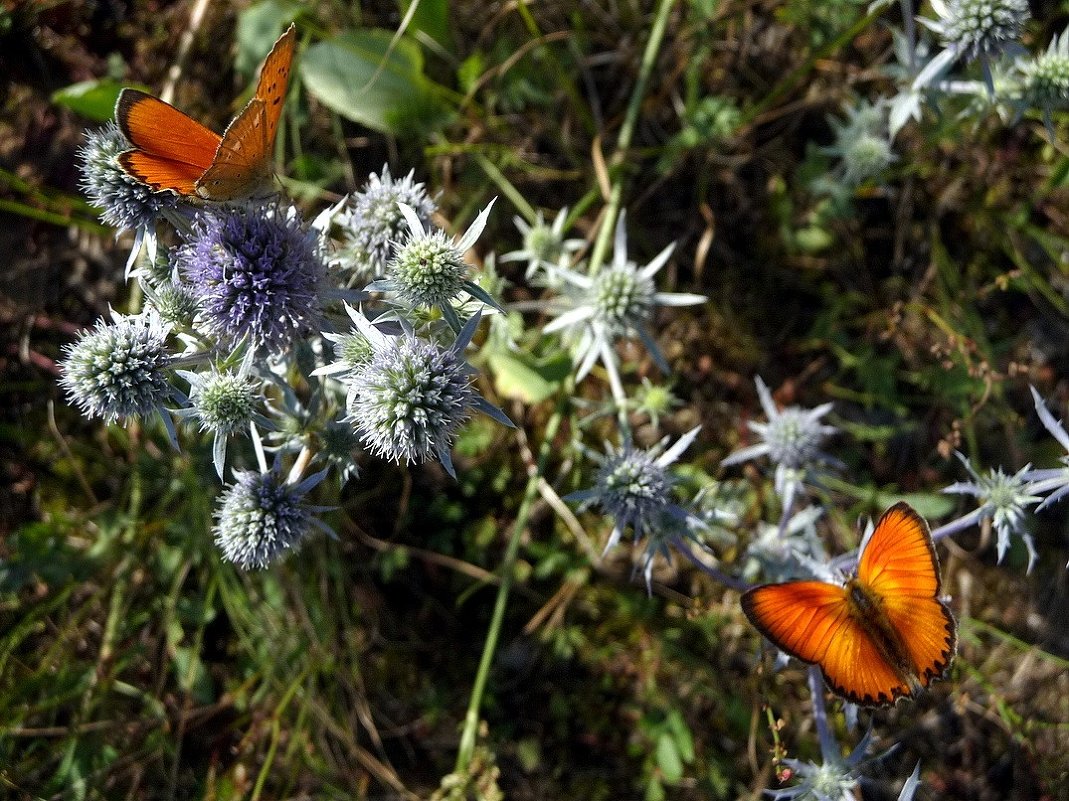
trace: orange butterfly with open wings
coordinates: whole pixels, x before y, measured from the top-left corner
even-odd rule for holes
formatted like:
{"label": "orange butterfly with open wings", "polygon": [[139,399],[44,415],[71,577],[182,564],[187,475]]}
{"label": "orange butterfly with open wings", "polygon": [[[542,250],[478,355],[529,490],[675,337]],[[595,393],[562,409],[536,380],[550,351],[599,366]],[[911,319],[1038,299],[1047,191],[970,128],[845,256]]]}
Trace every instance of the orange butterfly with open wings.
{"label": "orange butterfly with open wings", "polygon": [[843,586],[819,581],[796,581],[758,586],[742,595],[742,609],[756,628],[779,649],[807,663],[819,665],[829,688],[849,701],[866,706],[892,705],[899,697],[912,697],[946,674],[956,649],[956,621],[940,595],[941,585],[937,558],[928,524],[912,507],[902,501],[888,509],[879,520],[860,557],[856,575]]}
{"label": "orange butterfly with open wings", "polygon": [[226,201],[253,196],[270,186],[273,175],[272,163],[274,144],[288,83],[296,40],[296,27],[292,24],[274,44],[262,67],[254,96],[220,136],[169,104],[143,92],[127,88],[120,93],[114,113],[119,126],[134,148],[119,155],[119,163],[127,174],[157,191],[170,190],[182,195],[213,201]]}

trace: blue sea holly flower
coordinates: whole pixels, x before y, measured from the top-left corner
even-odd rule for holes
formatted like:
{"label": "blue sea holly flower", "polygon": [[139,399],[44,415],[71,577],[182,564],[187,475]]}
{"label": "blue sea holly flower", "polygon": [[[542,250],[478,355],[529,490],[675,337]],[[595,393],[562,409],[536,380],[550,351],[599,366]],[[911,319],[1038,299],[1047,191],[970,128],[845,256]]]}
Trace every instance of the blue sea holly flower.
{"label": "blue sea holly flower", "polygon": [[[872,732],[871,728],[849,755],[842,757],[838,744],[830,734],[820,737],[821,763],[791,759],[782,759],[782,764],[790,769],[791,778],[799,780],[795,786],[778,790],[765,789],[765,794],[777,801],[855,801],[859,782],[865,780],[861,773],[864,766],[885,757],[890,750],[866,759],[866,754],[872,742]],[[919,763],[906,781],[898,797],[899,801],[912,801],[919,783]]]}
{"label": "blue sea holly flower", "polygon": [[649,328],[657,306],[686,306],[706,302],[706,297],[697,294],[658,292],[653,278],[666,264],[674,249],[674,243],[669,245],[643,268],[627,258],[625,215],[621,212],[615,232],[613,260],[595,275],[591,276],[561,267],[554,272],[565,284],[565,294],[548,302],[547,309],[559,315],[543,329],[546,334],[566,330],[576,339],[575,354],[578,362],[576,380],[586,377],[599,357],[608,372],[618,401],[626,401],[620,382],[613,345],[618,339],[638,335],[663,373],[671,371]]}
{"label": "blue sea holly flower", "polygon": [[1028,572],[1032,569],[1037,556],[1033,539],[1025,526],[1028,514],[1027,507],[1040,502],[1041,496],[1032,494],[1032,487],[1028,484],[1029,465],[1012,475],[1005,473],[1001,467],[988,470],[985,474],[978,474],[968,459],[960,451],[957,455],[972,478],[972,482],[959,482],[944,488],[943,492],[971,495],[979,500],[981,505],[972,515],[977,522],[985,518],[991,518],[997,534],[997,557],[1000,564],[1009,547],[1011,535],[1016,534],[1021,537],[1029,555]]}
{"label": "blue sea holly flower", "polygon": [[226,559],[244,570],[264,568],[296,549],[314,528],[333,533],[315,516],[329,508],[305,504],[304,497],[308,491],[322,481],[328,471],[324,470],[296,484],[288,483],[281,475],[277,464],[270,470],[235,471],[235,481],[223,491],[215,516],[214,539]]}
{"label": "blue sea holly flower", "polygon": [[494,201],[492,200],[458,241],[440,230],[428,230],[413,208],[403,203],[398,206],[405,219],[409,232],[407,239],[398,245],[396,252],[387,265],[386,278],[373,282],[365,288],[369,291],[379,291],[392,294],[404,305],[411,308],[437,308],[456,334],[460,334],[462,326],[453,306],[463,292],[493,308],[501,310],[496,301],[479,286],[467,278],[469,267],[464,258],[466,251],[472,247],[484,229]]}
{"label": "blue sea holly flower", "polygon": [[122,420],[143,419],[155,411],[160,414],[172,443],[177,442],[173,423],[165,407],[169,401],[185,399],[170,383],[175,361],[166,344],[169,328],[150,306],[141,315],[125,316],[112,311],[112,322],[101,319],[93,330],[82,333],[76,342],[65,347],[59,382],[70,398],[88,418],[99,417],[110,423]]}
{"label": "blue sea holly flower", "polygon": [[1018,42],[1030,14],[1028,0],[930,0],[938,19],[919,18],[920,22],[939,35],[944,49],[933,58],[921,71],[914,82],[914,88],[924,87],[936,80],[960,57],[981,62],[989,92],[995,93],[990,67],[990,59],[1007,52],[1024,52]]}
{"label": "blue sea holly flower", "polygon": [[892,148],[886,113],[883,103],[872,104],[864,101],[854,106],[845,108],[846,118],[842,120],[832,118],[830,122],[836,136],[834,144],[823,151],[842,160],[838,169],[842,183],[849,188],[855,188],[869,180],[879,177],[896,158]]}
{"label": "blue sea holly flower", "polygon": [[476,371],[462,358],[481,317],[473,316],[448,348],[420,338],[407,327],[397,336],[386,335],[351,313],[355,325],[366,337],[373,350],[371,358],[357,367],[347,379],[350,383],[347,420],[351,423],[370,452],[394,462],[421,463],[433,458],[438,460],[450,475],[455,477],[450,451],[461,426],[476,409],[510,428],[512,423],[501,411],[482,398],[472,381]]}
{"label": "blue sea holly flower", "polygon": [[552,224],[546,224],[542,211],[538,210],[534,224],[529,224],[523,219],[517,216],[512,219],[523,237],[521,249],[504,254],[501,258],[501,262],[518,261],[527,261],[525,277],[528,281],[535,277],[539,270],[546,270],[549,280],[553,281],[553,271],[559,267],[571,267],[572,257],[586,245],[583,239],[566,239],[564,233],[568,211],[565,207],[559,211]]}
{"label": "blue sea holly flower", "polygon": [[271,206],[229,207],[203,212],[195,222],[188,240],[173,252],[178,272],[198,302],[199,313],[195,321],[202,331],[231,346],[245,339],[256,353],[275,355],[287,352],[295,340],[317,328],[322,314],[320,291],[326,273],[317,231],[303,227],[295,209]]}
{"label": "blue sea holly flower", "polygon": [[82,170],[81,188],[86,194],[91,204],[101,209],[101,221],[120,230],[134,230],[135,240],[127,265],[128,274],[143,243],[148,246],[150,259],[154,259],[156,254],[155,225],[161,215],[177,212],[183,201],[175,192],[157,192],[127,174],[118,163],[118,156],[132,146],[113,121],[101,129],[87,133],[85,143],[76,151]]}
{"label": "blue sea holly flower", "polygon": [[402,178],[393,178],[387,165],[383,165],[381,176],[372,173],[360,191],[353,194],[342,204],[334,220],[340,243],[332,259],[343,274],[351,277],[354,282],[366,283],[385,274],[387,263],[394,254],[406,226],[406,219],[400,208],[401,203],[410,208],[422,227],[429,224],[437,206],[428,195],[424,183],[414,181],[414,169]]}
{"label": "blue sea holly flower", "polygon": [[759,376],[755,380],[760,402],[768,419],[766,423],[748,422],[747,426],[761,438],[762,442],[740,449],[723,460],[720,465],[727,466],[767,455],[775,466],[775,489],[782,500],[784,509],[789,510],[797,493],[801,490],[804,482],[823,466],[840,466],[840,462],[821,450],[824,440],[838,432],[836,428],[821,423],[820,419],[834,408],[832,403],[826,403],[812,409],[791,406],[780,410],[776,405],[767,386]]}
{"label": "blue sea holly flower", "polygon": [[1069,108],[1069,28],[1053,38],[1045,52],[1033,57],[1023,57],[1018,59],[1016,65],[1020,77],[1021,89],[1021,101],[1024,106],[1040,110],[1049,133],[1053,140],[1053,112]]}
{"label": "blue sea holly flower", "polygon": [[234,433],[247,430],[252,421],[269,428],[270,424],[258,409],[263,399],[261,382],[239,371],[210,369],[203,372],[177,371],[190,384],[189,407],[177,410],[176,414],[180,417],[197,421],[201,431],[213,433],[213,459],[218,476],[223,479],[227,439]]}
{"label": "blue sea holly flower", "polygon": [[663,546],[682,531],[680,524],[705,527],[701,520],[675,503],[672,490],[677,480],[667,470],[694,441],[700,430],[700,426],[689,431],[669,447],[667,437],[649,449],[636,448],[630,442],[617,449],[606,444],[606,454],[597,457],[600,465],[592,488],[571,493],[564,500],[579,502],[582,509],[596,506],[613,520],[613,528],[603,552],[618,544],[627,528],[632,530],[635,542],[647,536],[651,540],[645,564],[647,583],[650,577],[652,556],[665,551]]}

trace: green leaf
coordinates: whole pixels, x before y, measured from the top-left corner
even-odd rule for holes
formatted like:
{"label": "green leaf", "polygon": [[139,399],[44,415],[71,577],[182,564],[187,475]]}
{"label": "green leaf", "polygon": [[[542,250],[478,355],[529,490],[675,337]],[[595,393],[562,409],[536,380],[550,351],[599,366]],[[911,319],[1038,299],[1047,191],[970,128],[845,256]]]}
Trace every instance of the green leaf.
{"label": "green leaf", "polygon": [[[405,33],[415,39],[421,33],[449,52],[453,52],[450,24],[451,12],[449,0],[415,0],[418,6]],[[407,13],[412,4],[413,0],[399,0],[399,8],[403,15]]]}
{"label": "green leaf", "polygon": [[103,122],[112,119],[117,98],[124,85],[107,77],[76,83],[55,91],[51,98],[54,103],[68,108],[80,115],[96,122]]}
{"label": "green leaf", "polygon": [[919,492],[901,493],[885,492],[881,491],[877,496],[878,506],[885,509],[900,501],[905,501],[915,508],[920,515],[929,521],[945,517],[951,513],[957,504],[957,500],[954,496],[934,493]]}
{"label": "green leaf", "polygon": [[571,361],[565,353],[559,353],[547,358],[538,360],[523,352],[514,352],[501,349],[490,354],[488,361],[493,373],[496,391],[503,396],[529,404],[536,404],[551,396],[559,387],[571,370]]}
{"label": "green leaf", "polygon": [[376,29],[347,31],[332,39],[320,42],[307,49],[300,62],[299,71],[307,91],[340,115],[378,131],[394,135],[413,134],[424,135],[441,127],[448,119],[450,112],[439,98],[443,89],[424,77],[422,54],[412,41],[399,40],[390,51],[392,32]]}
{"label": "green leaf", "polygon": [[658,737],[656,749],[656,758],[658,766],[666,780],[674,784],[679,782],[683,777],[683,763],[675,739],[670,732],[664,731]]}
{"label": "green leaf", "polygon": [[283,0],[265,0],[246,9],[240,13],[237,23],[237,51],[235,59],[235,69],[246,78],[251,78],[278,38],[299,13],[300,9],[299,5]]}

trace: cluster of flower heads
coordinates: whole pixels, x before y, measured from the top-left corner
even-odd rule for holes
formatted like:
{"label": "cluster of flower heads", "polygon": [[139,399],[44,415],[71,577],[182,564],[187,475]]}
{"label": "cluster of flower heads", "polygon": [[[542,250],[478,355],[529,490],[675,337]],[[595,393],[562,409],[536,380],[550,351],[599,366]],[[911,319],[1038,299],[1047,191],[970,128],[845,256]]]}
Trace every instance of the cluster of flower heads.
{"label": "cluster of flower heads", "polygon": [[[244,568],[262,568],[293,551],[320,522],[321,507],[308,504],[305,495],[333,469],[343,480],[356,475],[357,448],[396,463],[439,462],[452,475],[451,448],[464,421],[479,411],[508,426],[508,418],[478,394],[476,372],[464,358],[484,310],[499,308],[493,297],[470,279],[465,254],[485,227],[489,205],[462,237],[456,240],[429,224],[436,206],[412,174],[395,180],[386,168],[362,189],[308,223],[283,200],[211,205],[152,190],[124,173],[116,157],[130,146],[114,124],[90,135],[81,152],[85,190],[107,224],[137,233],[128,269],[142,284],[146,305],[137,315],[113,314],[66,348],[60,383],[85,414],[111,423],[159,415],[177,448],[176,420],[212,438],[214,463],[221,480],[226,475],[228,444],[239,438],[247,446],[232,459],[234,481],[224,489],[216,513],[215,538],[225,558]],[[326,466],[309,478],[303,474],[314,461]],[[276,457],[269,467],[262,440]],[[283,472],[282,457],[292,458],[292,469]],[[251,452],[256,454],[254,469],[246,469]]]}

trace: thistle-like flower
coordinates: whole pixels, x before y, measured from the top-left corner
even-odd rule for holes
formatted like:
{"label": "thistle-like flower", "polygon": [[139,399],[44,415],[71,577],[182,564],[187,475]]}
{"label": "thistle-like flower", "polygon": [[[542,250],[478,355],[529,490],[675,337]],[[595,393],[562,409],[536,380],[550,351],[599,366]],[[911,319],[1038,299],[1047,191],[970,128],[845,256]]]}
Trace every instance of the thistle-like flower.
{"label": "thistle-like flower", "polygon": [[1053,111],[1069,109],[1069,28],[1053,38],[1047,50],[1035,57],[1021,58],[1017,60],[1017,68],[1020,75],[1021,87],[1021,100],[1024,105],[1041,111],[1047,128],[1053,138]]}
{"label": "thistle-like flower", "polygon": [[213,459],[219,478],[223,479],[227,441],[230,435],[248,428],[249,423],[255,422],[268,427],[270,422],[257,410],[262,399],[261,383],[244,373],[212,369],[201,373],[182,370],[176,372],[190,383],[190,407],[175,411],[178,416],[198,421],[201,431],[213,433]]}
{"label": "thistle-like flower", "polygon": [[172,443],[177,442],[173,424],[165,408],[166,403],[183,397],[170,384],[172,357],[165,346],[169,329],[153,309],[149,308],[138,316],[125,316],[112,311],[112,322],[101,319],[93,330],[82,333],[78,340],[64,349],[65,357],[62,362],[60,384],[67,392],[69,399],[89,417],[100,417],[110,424],[116,421],[143,418],[155,411],[160,413]]}
{"label": "thistle-like flower", "polygon": [[1037,503],[1042,499],[1040,495],[1034,495],[1028,481],[1031,465],[1026,466],[1014,474],[1006,474],[1001,467],[989,469],[985,474],[979,474],[972,466],[968,458],[958,451],[957,455],[972,478],[972,482],[959,482],[944,488],[943,492],[971,495],[980,501],[981,506],[969,516],[975,522],[991,517],[997,536],[997,557],[1000,564],[1009,547],[1011,535],[1016,534],[1020,536],[1027,549],[1029,560],[1027,571],[1030,572],[1038,555],[1031,535],[1025,527],[1028,512],[1027,507]]}
{"label": "thistle-like flower", "polygon": [[981,62],[989,92],[994,94],[994,86],[990,68],[990,59],[1007,52],[1022,50],[1018,42],[1030,14],[1027,0],[932,0],[931,4],[937,15],[937,19],[920,18],[919,21],[940,36],[944,49],[928,63],[916,78],[914,88],[926,87],[961,57]]}
{"label": "thistle-like flower", "polygon": [[225,489],[215,514],[214,539],[226,559],[244,570],[267,567],[298,547],[314,527],[332,533],[315,515],[329,508],[308,505],[303,500],[306,493],[324,479],[327,469],[315,474],[297,484],[288,483],[281,474],[277,463],[271,470],[235,471],[235,482]]}
{"label": "thistle-like flower", "polygon": [[411,209],[420,222],[420,227],[428,226],[437,206],[428,195],[423,183],[414,181],[414,169],[402,178],[393,178],[387,165],[383,165],[381,176],[372,173],[363,188],[349,197],[334,219],[340,238],[340,245],[332,260],[345,275],[351,276],[355,283],[364,284],[385,273],[387,263],[394,254],[405,227],[405,218],[398,204],[403,204]]}
{"label": "thistle-like flower", "polygon": [[821,466],[841,466],[840,462],[821,450],[824,440],[837,432],[836,428],[820,423],[820,419],[832,409],[832,403],[825,403],[813,409],[791,406],[782,410],[778,409],[767,386],[759,376],[755,379],[760,402],[768,419],[767,423],[748,422],[748,427],[762,438],[762,442],[740,449],[723,460],[720,465],[727,466],[767,455],[775,466],[775,490],[782,500],[784,511],[791,510],[795,495]]}
{"label": "thistle-like flower", "polygon": [[583,239],[566,239],[564,233],[568,209],[563,207],[558,213],[551,225],[547,224],[541,211],[537,212],[535,223],[530,225],[518,215],[512,219],[523,237],[521,249],[504,254],[501,258],[501,262],[516,261],[527,261],[526,280],[532,280],[540,269],[546,271],[549,282],[554,280],[553,271],[559,267],[571,267],[572,257],[586,245]]}
{"label": "thistle-like flower", "polygon": [[135,230],[135,241],[127,267],[128,271],[143,242],[149,245],[150,258],[155,256],[155,225],[158,218],[166,212],[179,209],[181,198],[173,192],[154,192],[144,184],[128,175],[118,163],[117,156],[130,148],[130,144],[114,122],[109,122],[104,128],[87,133],[85,144],[76,151],[82,167],[81,187],[88,197],[91,204],[101,209],[101,221],[120,230]]}
{"label": "thistle-like flower", "polygon": [[660,369],[667,374],[670,370],[649,328],[657,306],[685,306],[706,302],[706,297],[697,294],[657,292],[653,277],[667,262],[674,248],[674,243],[666,247],[648,264],[641,268],[627,257],[625,215],[621,212],[615,232],[613,260],[593,277],[562,267],[555,271],[571,291],[547,303],[547,309],[560,315],[545,327],[544,332],[569,331],[576,337],[577,381],[586,376],[599,358],[607,369],[617,402],[626,402],[621,384],[613,345],[619,338],[637,335],[645,345]]}
{"label": "thistle-like flower", "polygon": [[495,309],[501,309],[495,300],[479,286],[467,278],[469,266],[464,259],[465,252],[473,246],[484,228],[493,205],[492,200],[458,241],[439,230],[427,230],[415,211],[405,204],[398,204],[409,229],[408,239],[400,244],[388,264],[385,279],[373,282],[365,288],[369,291],[380,291],[392,294],[404,305],[413,308],[437,308],[456,334],[460,334],[462,326],[452,303],[464,292]]}
{"label": "thistle-like flower", "polygon": [[639,449],[629,442],[618,448],[607,445],[605,456],[595,456],[601,463],[592,488],[571,493],[564,500],[580,502],[582,510],[595,505],[613,520],[613,528],[605,547],[605,552],[620,542],[626,528],[631,528],[635,542],[646,536],[648,545],[644,571],[648,588],[652,577],[652,558],[659,553],[667,553],[667,545],[674,536],[688,536],[687,531],[705,526],[701,520],[675,503],[672,491],[676,481],[668,469],[694,441],[700,430],[700,426],[686,433],[669,447],[667,437],[649,449]]}
{"label": "thistle-like flower", "polygon": [[360,315],[350,311],[354,324],[371,345],[372,356],[343,379],[349,383],[347,420],[355,427],[368,451],[394,462],[420,463],[436,458],[451,476],[455,476],[450,452],[460,427],[475,409],[508,426],[514,426],[503,413],[484,399],[473,384],[474,369],[462,358],[481,317],[477,314],[468,321],[452,345],[446,348],[418,337],[407,326],[398,337],[386,335]]}
{"label": "thistle-like flower", "polygon": [[742,563],[741,576],[749,582],[762,581],[783,581],[808,578],[829,582],[837,581],[839,577],[831,567],[822,541],[815,525],[825,511],[820,506],[806,506],[777,526],[760,520],[753,535],[746,546],[745,557]]}
{"label": "thistle-like flower", "polygon": [[826,152],[841,159],[840,180],[847,187],[851,189],[879,176],[896,158],[892,149],[885,110],[882,103],[874,104],[862,102],[855,106],[845,108],[846,120],[831,119],[831,123],[836,135],[835,143],[831,147],[825,148]]}
{"label": "thistle-like flower", "polygon": [[231,346],[246,338],[254,351],[275,355],[286,352],[296,339],[315,329],[321,318],[320,288],[326,272],[316,231],[303,228],[295,209],[284,210],[273,206],[223,208],[202,214],[194,224],[189,240],[172,253],[179,273],[198,302],[197,324],[204,332]]}

